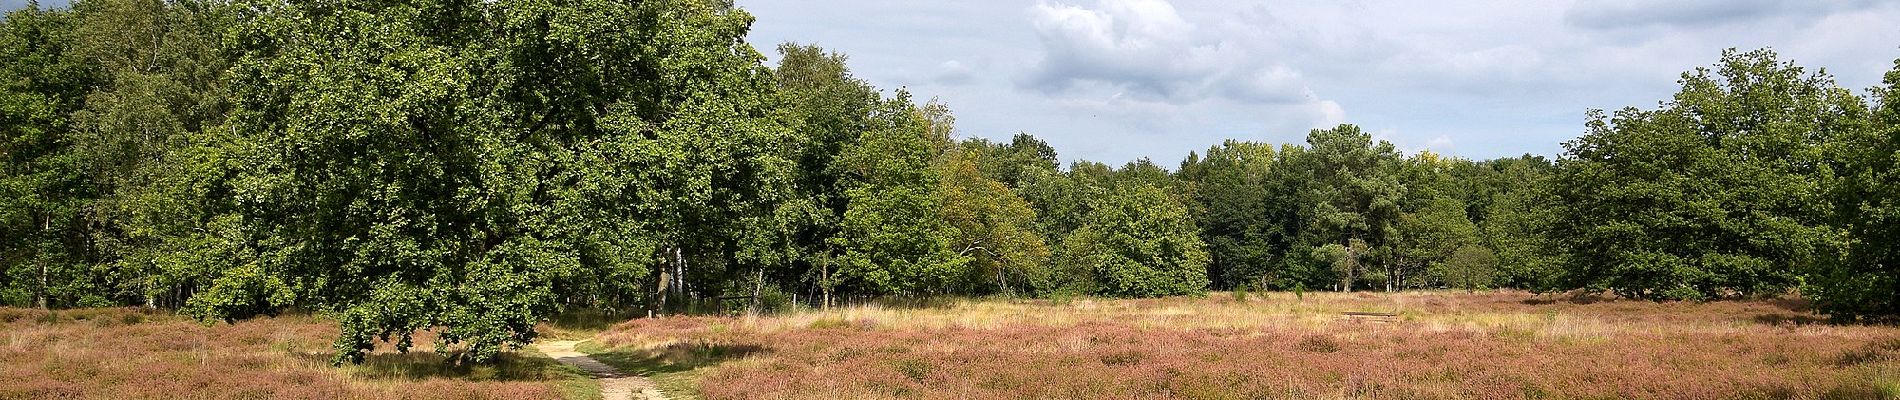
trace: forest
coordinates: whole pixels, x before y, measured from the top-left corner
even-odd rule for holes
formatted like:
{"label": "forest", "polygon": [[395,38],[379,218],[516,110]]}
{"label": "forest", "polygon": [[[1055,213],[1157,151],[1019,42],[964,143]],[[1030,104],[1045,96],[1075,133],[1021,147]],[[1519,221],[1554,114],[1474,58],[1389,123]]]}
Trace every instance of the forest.
{"label": "forest", "polygon": [[435,332],[437,347],[479,362],[536,339],[535,324],[572,309],[638,315],[822,307],[865,299],[946,296],[1061,297],[1163,297],[1222,291],[1366,291],[1523,289],[1541,293],[1600,293],[1653,301],[1715,301],[1799,294],[1836,321],[1888,321],[1900,315],[1900,101],[1900,62],[1878,88],[1843,88],[1822,70],[1799,66],[1768,49],[1723,51],[1714,63],[1676,76],[1681,90],[1653,105],[1588,112],[1560,155],[1471,160],[1423,151],[1408,153],[1351,124],[1311,130],[1302,144],[1229,140],[1188,155],[1182,164],[1059,162],[1058,150],[1029,133],[959,132],[949,104],[857,79],[842,53],[806,44],[777,44],[776,65],[745,39],[754,17],[721,0],[280,1],[270,0],[79,0],[62,9],[30,5],[0,22],[0,305],[45,308],[136,306],[170,310],[210,323],[292,312],[320,313],[341,323],[334,362],[359,361],[382,340],[406,351],[418,330]]}

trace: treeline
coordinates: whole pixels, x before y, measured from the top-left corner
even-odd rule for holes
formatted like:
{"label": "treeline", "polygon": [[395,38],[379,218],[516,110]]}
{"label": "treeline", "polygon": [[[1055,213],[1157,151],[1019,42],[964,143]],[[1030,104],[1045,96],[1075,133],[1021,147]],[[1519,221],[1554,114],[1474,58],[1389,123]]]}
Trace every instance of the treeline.
{"label": "treeline", "polygon": [[357,360],[381,338],[405,348],[416,330],[435,329],[442,349],[479,361],[534,338],[533,325],[566,308],[675,311],[711,306],[770,308],[875,296],[1163,296],[1230,290],[1581,289],[1647,299],[1707,300],[1800,292],[1839,318],[1884,318],[1900,313],[1900,287],[1894,269],[1900,223],[1900,101],[1889,101],[1900,71],[1865,97],[1763,51],[1724,54],[1717,66],[1684,74],[1680,93],[1656,107],[1594,114],[1557,160],[1533,156],[1476,161],[1401,151],[1351,125],[1311,131],[1304,146],[1229,141],[1191,155],[1173,171],[1143,159],[1117,167],[1085,161],[1059,166],[1056,149],[1026,133],[998,143],[959,134],[948,106],[873,87],[852,75],[844,56],[809,45],[782,44],[776,68],[743,40],[753,18],[723,1],[367,1],[79,0],[68,9],[12,11],[0,29],[0,303],[44,307],[131,305],[171,308],[211,321],[302,309],[334,315],[343,325],[337,360]]}

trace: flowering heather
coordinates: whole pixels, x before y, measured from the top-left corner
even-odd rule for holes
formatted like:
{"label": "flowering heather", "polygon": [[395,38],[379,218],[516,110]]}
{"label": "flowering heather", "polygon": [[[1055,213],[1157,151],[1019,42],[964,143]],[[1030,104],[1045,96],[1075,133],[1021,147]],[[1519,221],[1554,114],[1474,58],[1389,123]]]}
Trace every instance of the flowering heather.
{"label": "flowering heather", "polygon": [[34,309],[0,308],[0,399],[149,399],[156,398],[227,399],[518,399],[574,397],[593,392],[589,382],[541,357],[510,356],[498,367],[450,367],[432,352],[373,354],[365,365],[337,368],[329,366],[329,344],[339,330],[333,322],[304,316],[253,319],[232,324],[203,325],[183,318],[131,309],[95,309],[48,312]]}
{"label": "flowering heather", "polygon": [[[1798,300],[1699,303],[1671,303],[1540,297],[1518,292],[1489,293],[1307,294],[1302,300],[1285,293],[1244,301],[1225,296],[1136,300],[1020,301],[964,301],[937,308],[856,307],[764,317],[639,319],[612,328],[596,339],[614,351],[663,357],[683,347],[748,349],[737,356],[702,368],[695,388],[707,399],[1193,398],[1197,399],[1310,398],[1489,399],[1550,398],[1727,399],[1736,398],[1893,398],[1900,387],[1900,328],[1822,325]],[[1398,314],[1394,322],[1353,321],[1340,317],[1347,310]]]}

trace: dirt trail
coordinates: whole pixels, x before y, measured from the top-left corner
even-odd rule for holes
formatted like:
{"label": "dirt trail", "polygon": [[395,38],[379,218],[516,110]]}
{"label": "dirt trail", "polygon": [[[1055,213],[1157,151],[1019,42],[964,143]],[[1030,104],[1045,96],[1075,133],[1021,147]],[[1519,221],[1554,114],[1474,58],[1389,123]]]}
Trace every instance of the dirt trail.
{"label": "dirt trail", "polygon": [[559,362],[577,367],[593,375],[601,381],[602,389],[603,400],[663,400],[667,399],[648,378],[622,372],[611,366],[600,362],[583,353],[576,351],[575,347],[580,341],[544,341],[533,345],[536,349]]}

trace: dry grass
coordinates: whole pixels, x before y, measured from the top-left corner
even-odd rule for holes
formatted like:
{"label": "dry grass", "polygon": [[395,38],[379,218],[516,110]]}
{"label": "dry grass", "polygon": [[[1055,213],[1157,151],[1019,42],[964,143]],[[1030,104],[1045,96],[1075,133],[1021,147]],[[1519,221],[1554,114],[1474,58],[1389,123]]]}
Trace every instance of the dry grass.
{"label": "dry grass", "polygon": [[[651,365],[672,365],[698,379],[689,386],[707,399],[1066,398],[1396,398],[1400,399],[1635,398],[1674,399],[1893,398],[1900,387],[1900,328],[1822,325],[1799,301],[1781,300],[1695,304],[1538,297],[1516,292],[1491,293],[1308,294],[1302,299],[1281,292],[1244,300],[1232,296],[1131,300],[1023,301],[953,301],[930,307],[856,307],[764,317],[638,319],[616,326],[595,338],[610,352]],[[1397,323],[1354,322],[1340,317],[1346,310],[1398,313]]]}
{"label": "dry grass", "polygon": [[0,399],[52,399],[75,398],[118,399],[262,399],[472,399],[597,398],[598,386],[575,370],[532,355],[510,355],[497,366],[455,367],[443,363],[441,357],[429,352],[426,340],[417,347],[424,351],[402,355],[379,351],[361,366],[335,368],[328,365],[330,340],[338,333],[335,323],[307,316],[267,318],[207,326],[175,316],[148,313],[135,309],[95,309],[51,312],[0,307]]}

